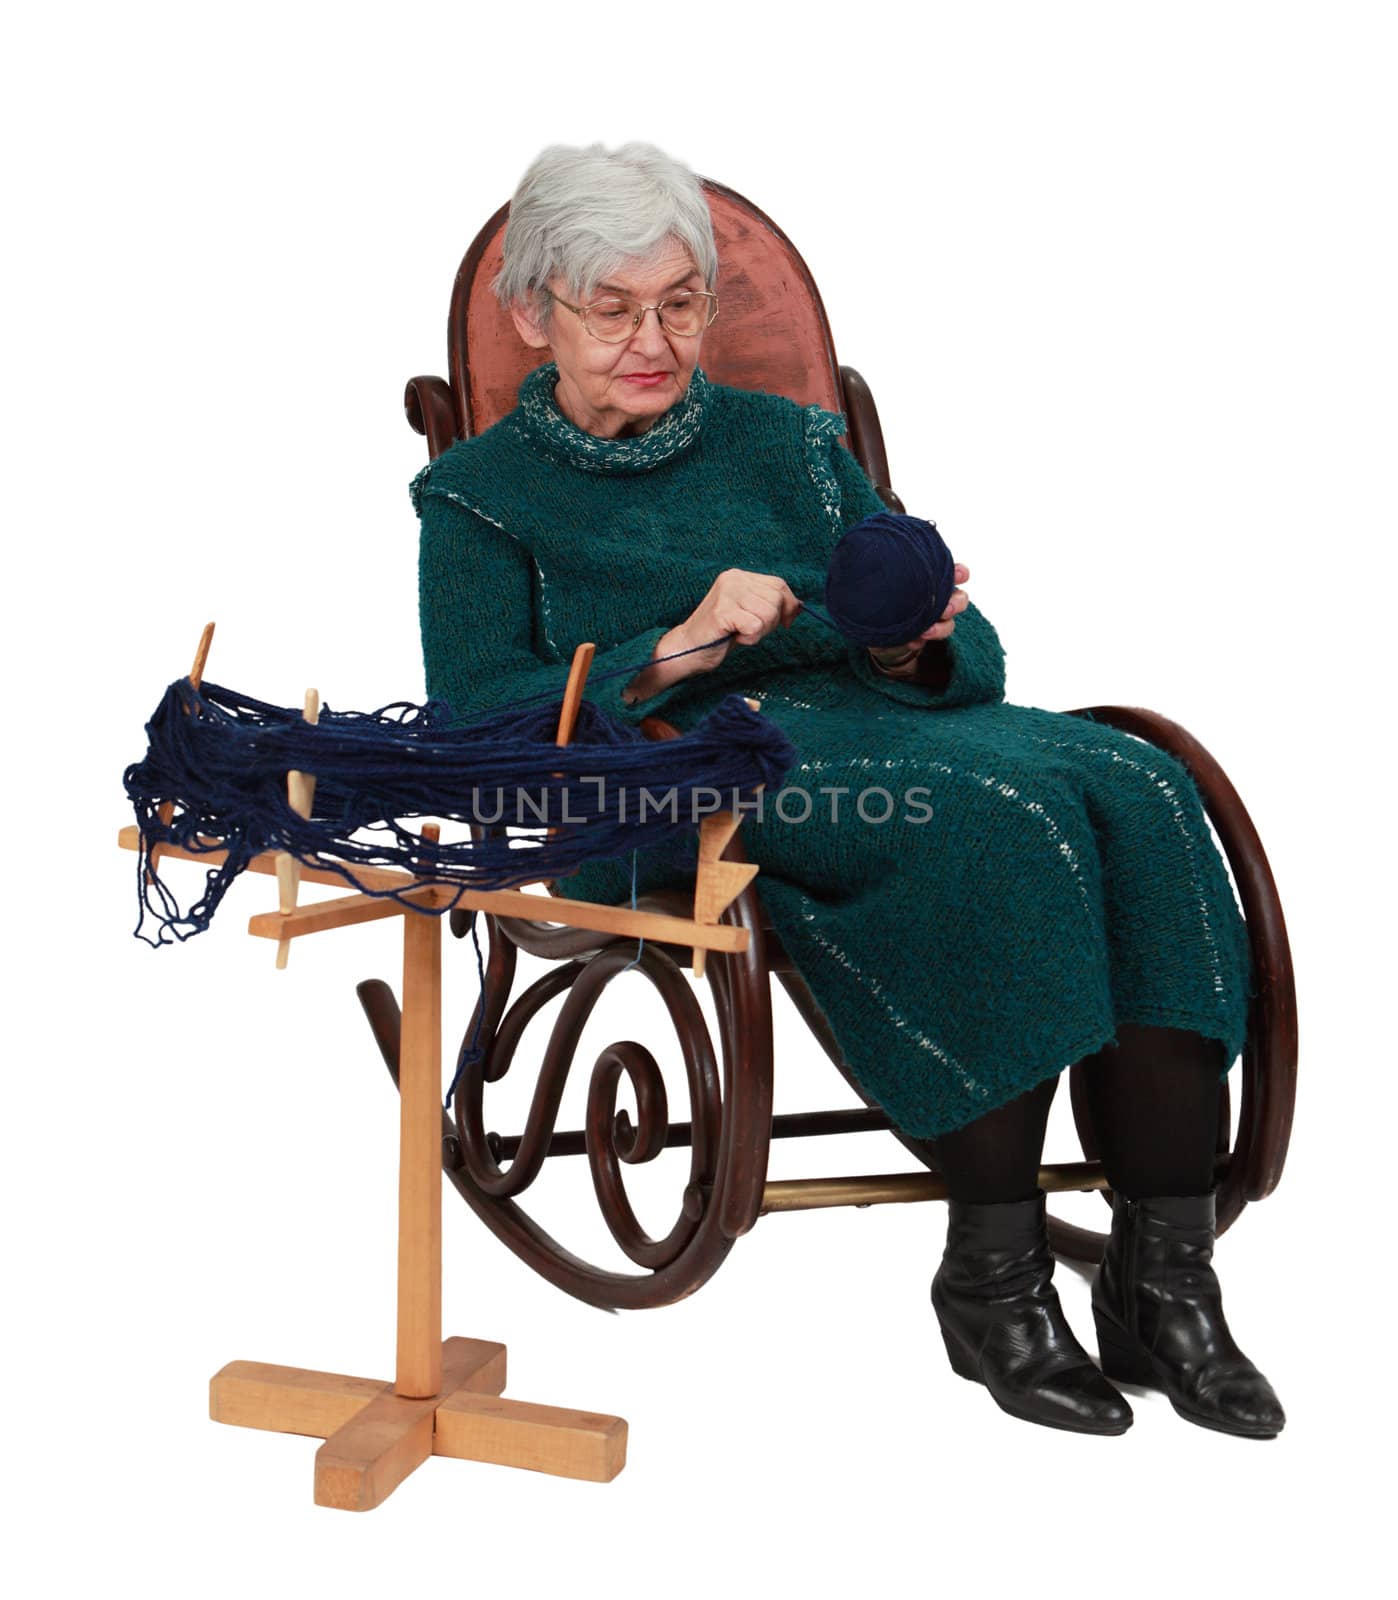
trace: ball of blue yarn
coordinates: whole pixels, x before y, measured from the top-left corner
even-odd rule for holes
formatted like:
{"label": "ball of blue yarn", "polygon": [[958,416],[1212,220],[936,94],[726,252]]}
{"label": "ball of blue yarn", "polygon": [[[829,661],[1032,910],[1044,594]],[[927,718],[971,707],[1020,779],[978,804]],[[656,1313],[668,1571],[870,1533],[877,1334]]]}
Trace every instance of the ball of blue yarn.
{"label": "ball of blue yarn", "polygon": [[831,620],[849,640],[880,647],[911,642],[941,618],[955,586],[953,557],[933,523],[913,516],[888,511],[871,514],[845,531],[833,551],[826,576],[825,603]]}

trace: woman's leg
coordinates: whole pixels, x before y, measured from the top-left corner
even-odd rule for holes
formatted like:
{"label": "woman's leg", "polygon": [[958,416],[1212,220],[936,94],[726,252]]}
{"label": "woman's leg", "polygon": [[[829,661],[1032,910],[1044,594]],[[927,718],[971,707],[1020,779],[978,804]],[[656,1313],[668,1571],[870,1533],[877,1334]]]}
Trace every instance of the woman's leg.
{"label": "woman's leg", "polygon": [[[1204,1194],[1212,1187],[1218,1127],[1223,1045],[1188,1029],[1118,1024],[1118,1044],[1105,1046],[1084,1060],[1086,1091],[1109,1185],[1132,1196]],[[1048,1119],[1058,1080],[1056,1076],[950,1134],[928,1140],[953,1198],[981,1204],[1029,1199],[1035,1194]]]}
{"label": "woman's leg", "polygon": [[959,1201],[986,1204],[1028,1200],[1036,1196],[1047,1122],[1058,1079],[1055,1075],[1012,1101],[989,1112],[964,1127],[929,1141],[948,1188],[949,1197]]}
{"label": "woman's leg", "polygon": [[1104,1168],[1114,1193],[1112,1228],[1091,1289],[1104,1375],[1165,1391],[1181,1416],[1208,1428],[1251,1437],[1275,1437],[1286,1417],[1275,1391],[1236,1343],[1224,1314],[1221,1289],[1212,1261],[1216,1229],[1213,1171],[1224,1047],[1189,1030],[1119,1026],[1119,1048],[1106,1047],[1088,1060],[1087,1079],[1091,1113],[1098,1132]]}
{"label": "woman's leg", "polygon": [[958,1374],[986,1385],[1001,1408],[1020,1419],[1085,1433],[1120,1434],[1131,1424],[1131,1406],[1097,1369],[1068,1325],[1052,1281],[1054,1261],[1047,1241],[1045,1195],[1037,1184],[1045,1131],[1058,1075],[931,1144],[948,1186],[948,1228],[942,1261],[932,1282],[931,1297],[952,1366]]}
{"label": "woman's leg", "polygon": [[1204,1195],[1213,1187],[1223,1056],[1223,1044],[1187,1029],[1119,1024],[1117,1046],[1107,1045],[1084,1060],[1086,1094],[1109,1186],[1130,1196]]}

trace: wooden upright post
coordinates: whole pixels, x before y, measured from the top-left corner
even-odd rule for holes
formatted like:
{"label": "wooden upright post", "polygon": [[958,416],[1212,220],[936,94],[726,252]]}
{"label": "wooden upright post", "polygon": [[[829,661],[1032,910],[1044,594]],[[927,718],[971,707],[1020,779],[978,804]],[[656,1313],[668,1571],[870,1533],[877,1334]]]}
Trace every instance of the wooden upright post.
{"label": "wooden upright post", "polygon": [[[400,1124],[397,1358],[395,1392],[403,1397],[424,1398],[440,1393],[442,1378],[441,1281],[441,917],[410,911],[403,915],[404,947],[403,997],[399,1072]],[[440,830],[431,823],[424,828],[424,838],[435,842]]]}

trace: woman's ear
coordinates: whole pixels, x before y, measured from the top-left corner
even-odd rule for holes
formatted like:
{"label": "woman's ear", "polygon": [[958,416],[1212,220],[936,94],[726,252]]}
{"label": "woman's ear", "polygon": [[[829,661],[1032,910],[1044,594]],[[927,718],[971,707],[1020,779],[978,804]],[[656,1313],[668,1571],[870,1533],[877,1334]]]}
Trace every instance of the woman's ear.
{"label": "woman's ear", "polygon": [[510,310],[511,317],[522,340],[532,348],[540,349],[549,346],[549,341],[540,324],[539,317],[538,300],[532,299],[523,303],[517,302],[511,305]]}

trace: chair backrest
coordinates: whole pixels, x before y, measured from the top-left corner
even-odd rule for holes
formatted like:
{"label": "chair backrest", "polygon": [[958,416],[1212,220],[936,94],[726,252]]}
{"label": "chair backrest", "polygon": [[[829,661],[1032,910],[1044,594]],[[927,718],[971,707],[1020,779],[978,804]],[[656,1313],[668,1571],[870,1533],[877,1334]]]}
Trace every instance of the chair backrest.
{"label": "chair backrest", "polygon": [[[785,234],[758,208],[732,190],[708,180],[700,180],[710,207],[718,252],[720,315],[704,336],[700,365],[712,380],[732,386],[783,394],[803,404],[816,403],[833,410],[844,410],[843,387],[830,329],[818,290],[802,258]],[[514,407],[522,377],[550,356],[525,345],[489,287],[502,262],[503,237],[509,209],[506,203],[486,222],[465,256],[456,277],[449,316],[449,377],[457,412],[457,437],[469,437],[485,429]]]}

